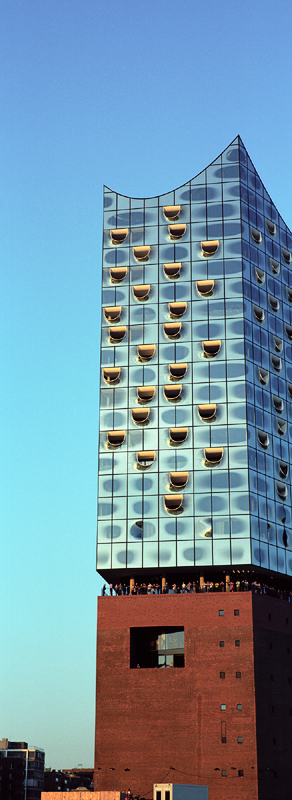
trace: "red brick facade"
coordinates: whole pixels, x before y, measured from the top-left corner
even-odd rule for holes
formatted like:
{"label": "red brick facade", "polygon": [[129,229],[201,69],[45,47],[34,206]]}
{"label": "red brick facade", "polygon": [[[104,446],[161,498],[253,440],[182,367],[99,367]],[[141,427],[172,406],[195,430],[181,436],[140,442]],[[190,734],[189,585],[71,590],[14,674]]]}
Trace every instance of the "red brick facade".
{"label": "red brick facade", "polygon": [[[209,785],[209,800],[258,800],[253,627],[253,600],[258,600],[251,593],[207,594],[104,597],[99,600],[98,619],[95,789],[110,789],[117,786],[123,791],[128,790],[152,798],[152,784],[166,781]],[[185,669],[130,669],[130,627],[159,626],[185,626]],[[290,607],[285,603],[274,600],[274,604]],[[222,776],[222,770],[227,770],[227,778]],[[226,710],[220,710],[221,703],[226,705]],[[239,609],[239,616],[234,615],[234,609]],[[224,610],[224,615],[219,617],[219,610]],[[243,778],[237,774],[243,769]],[[243,710],[236,710],[239,703]]]}

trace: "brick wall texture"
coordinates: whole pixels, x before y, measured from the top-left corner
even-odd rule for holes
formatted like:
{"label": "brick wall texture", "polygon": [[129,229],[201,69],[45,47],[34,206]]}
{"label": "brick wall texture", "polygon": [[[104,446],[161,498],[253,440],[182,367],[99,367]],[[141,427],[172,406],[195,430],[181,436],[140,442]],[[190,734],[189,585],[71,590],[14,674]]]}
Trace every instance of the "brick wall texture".
{"label": "brick wall texture", "polygon": [[[115,788],[152,799],[152,783],[170,782],[209,785],[209,800],[277,800],[290,797],[292,750],[292,701],[290,684],[292,649],[292,606],[275,598],[248,593],[103,597],[98,604],[97,671],[95,785],[95,790],[109,790]],[[180,669],[130,669],[130,627],[169,626],[185,626],[185,667]],[[222,743],[222,730],[226,732],[226,743]],[[226,705],[226,710],[220,710],[221,703]]]}

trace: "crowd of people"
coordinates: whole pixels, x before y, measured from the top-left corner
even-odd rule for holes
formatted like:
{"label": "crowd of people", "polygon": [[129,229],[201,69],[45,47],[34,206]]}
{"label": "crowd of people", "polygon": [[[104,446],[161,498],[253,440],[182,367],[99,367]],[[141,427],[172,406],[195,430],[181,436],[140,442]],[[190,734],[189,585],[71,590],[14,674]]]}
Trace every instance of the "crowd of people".
{"label": "crowd of people", "polygon": [[224,592],[244,592],[251,591],[255,593],[263,594],[276,597],[285,601],[292,602],[292,592],[285,589],[281,589],[270,586],[255,580],[251,581],[246,577],[241,579],[214,581],[193,581],[183,582],[179,585],[175,583],[169,585],[168,582],[161,583],[136,583],[131,587],[125,583],[103,585],[102,592],[102,596],[140,595],[171,594],[178,594]]}

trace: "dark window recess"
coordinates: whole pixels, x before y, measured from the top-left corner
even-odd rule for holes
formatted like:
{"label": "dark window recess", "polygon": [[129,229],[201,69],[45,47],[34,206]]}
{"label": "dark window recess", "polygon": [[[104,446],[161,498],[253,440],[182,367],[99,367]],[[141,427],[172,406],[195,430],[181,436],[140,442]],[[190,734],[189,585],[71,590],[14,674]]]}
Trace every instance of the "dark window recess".
{"label": "dark window recess", "polygon": [[234,609],[234,616],[239,616],[239,609]]}
{"label": "dark window recess", "polygon": [[290,654],[290,647],[287,647],[287,654]]}
{"label": "dark window recess", "polygon": [[227,742],[226,733],[226,723],[225,721],[221,721],[221,743],[225,743],[224,744]]}
{"label": "dark window recess", "polygon": [[271,620],[271,613],[268,613],[268,619]]}
{"label": "dark window recess", "polygon": [[235,640],[235,646],[238,647],[240,646],[240,640]]}
{"label": "dark window recess", "polygon": [[236,672],[236,678],[240,679],[241,677],[241,672]]}
{"label": "dark window recess", "polygon": [[276,746],[276,740],[277,739],[273,738],[273,745]]}
{"label": "dark window recess", "polygon": [[161,791],[157,790],[156,793],[156,800],[161,800]]}
{"label": "dark window recess", "polygon": [[243,741],[243,739],[240,735],[238,738],[237,736],[237,741],[238,743],[242,743]]}
{"label": "dark window recess", "polygon": [[170,792],[171,791],[167,790],[165,792],[165,800],[170,800]]}
{"label": "dark window recess", "polygon": [[227,770],[222,770],[222,777],[227,777]]}
{"label": "dark window recess", "polygon": [[286,624],[289,624],[289,618],[286,618]]}
{"label": "dark window recess", "polygon": [[223,616],[224,614],[224,610],[219,610],[219,616]]}
{"label": "dark window recess", "polygon": [[275,713],[275,708],[273,705],[271,709],[272,713]]}
{"label": "dark window recess", "polygon": [[273,645],[271,642],[269,646],[270,650],[273,650]]}
{"label": "dark window recess", "polygon": [[274,681],[274,676],[272,673],[270,677],[272,682]]}
{"label": "dark window recess", "polygon": [[288,677],[288,684],[291,684],[291,677]]}
{"label": "dark window recess", "polygon": [[225,679],[225,672],[220,672],[220,677],[221,679]]}
{"label": "dark window recess", "polygon": [[219,643],[220,648],[221,647],[224,647],[224,641],[221,640]]}
{"label": "dark window recess", "polygon": [[239,769],[238,772],[238,777],[243,777],[244,775],[244,771],[243,769]]}
{"label": "dark window recess", "polygon": [[180,668],[184,667],[184,627],[140,627],[140,628],[130,628],[130,668],[134,669],[139,668]]}

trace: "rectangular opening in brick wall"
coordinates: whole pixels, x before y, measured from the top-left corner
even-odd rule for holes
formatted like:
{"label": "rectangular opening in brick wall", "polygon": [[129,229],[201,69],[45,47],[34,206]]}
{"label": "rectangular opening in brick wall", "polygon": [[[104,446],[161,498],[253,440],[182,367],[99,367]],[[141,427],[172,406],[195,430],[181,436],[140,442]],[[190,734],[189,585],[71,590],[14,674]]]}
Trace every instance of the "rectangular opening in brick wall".
{"label": "rectangular opening in brick wall", "polygon": [[140,628],[130,628],[130,669],[145,668],[180,668],[184,667],[184,627],[140,627]]}

